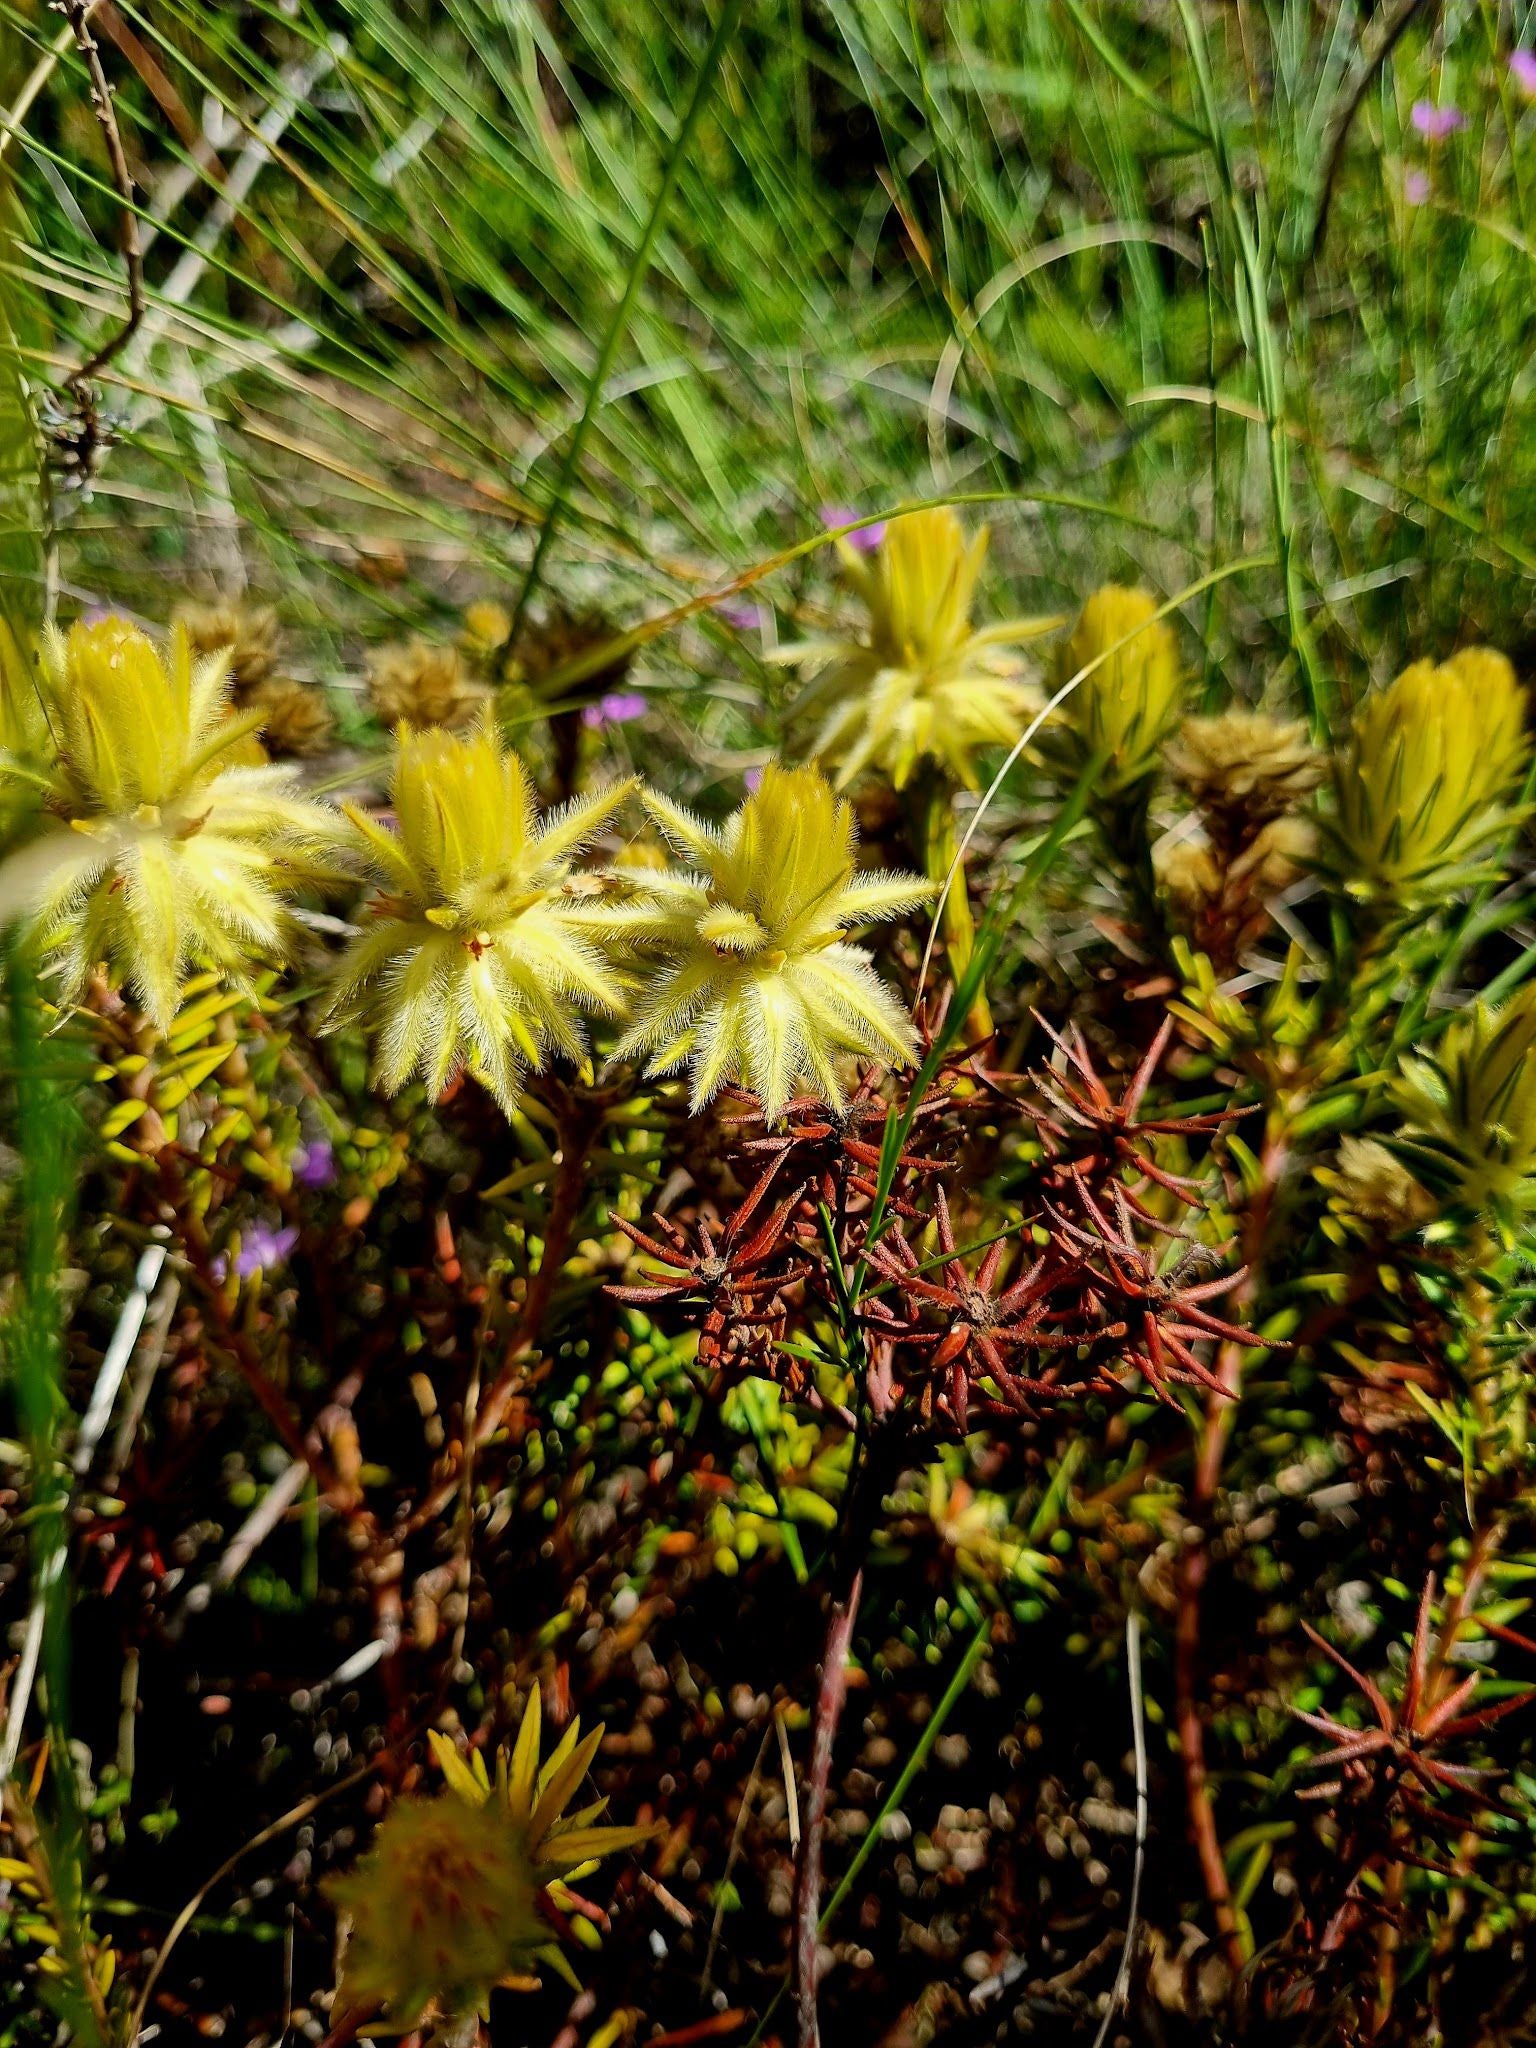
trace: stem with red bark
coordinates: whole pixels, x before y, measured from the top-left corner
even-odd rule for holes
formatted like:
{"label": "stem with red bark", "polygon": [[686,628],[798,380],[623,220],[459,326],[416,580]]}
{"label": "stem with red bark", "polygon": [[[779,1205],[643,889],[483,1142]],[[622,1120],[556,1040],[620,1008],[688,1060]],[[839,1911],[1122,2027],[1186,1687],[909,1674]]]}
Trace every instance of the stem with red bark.
{"label": "stem with red bark", "polygon": [[466,1442],[453,1451],[442,1474],[412,1510],[403,1528],[408,1535],[430,1524],[460,1489],[465,1461],[494,1437],[523,1381],[525,1363],[543,1340],[545,1319],[570,1250],[585,1193],[587,1152],[602,1122],[605,1107],[579,1091],[560,1091],[554,1104],[558,1139],[556,1172],[550,1206],[544,1224],[539,1264],[529,1277],[524,1299],[505,1345],[497,1375],[479,1401],[474,1417],[465,1419]]}
{"label": "stem with red bark", "polygon": [[291,1456],[307,1465],[322,1495],[346,1491],[338,1488],[336,1475],[318,1444],[305,1432],[282,1392],[271,1382],[259,1353],[234,1318],[231,1307],[216,1273],[208,1233],[190,1202],[180,1164],[169,1145],[158,1154],[156,1164],[168,1209],[178,1230],[186,1257],[201,1284],[202,1296],[216,1328],[217,1339]]}
{"label": "stem with red bark", "polygon": [[848,1659],[862,1592],[863,1565],[855,1570],[846,1591],[832,1600],[812,1728],[812,1747],[801,1810],[802,1841],[794,1894],[794,1983],[800,2048],[819,2048],[817,1986],[823,1838],[834,1745],[846,1697]]}
{"label": "stem with red bark", "polygon": [[[1241,1395],[1243,1346],[1230,1341],[1221,1345],[1216,1369],[1223,1391],[1207,1396],[1204,1432],[1197,1456],[1189,1503],[1187,1540],[1180,1556],[1174,1654],[1175,1712],[1190,1835],[1228,1965],[1236,1978],[1247,1961],[1211,1800],[1200,1699],[1202,1671],[1201,1640],[1202,1599],[1210,1568],[1209,1546],[1225,1456]],[[1258,1265],[1288,1151],[1283,1137],[1271,1137],[1262,1154],[1263,1183],[1248,1212],[1243,1235],[1247,1277],[1232,1303],[1236,1312],[1251,1306],[1258,1293]]]}
{"label": "stem with red bark", "polygon": [[545,1222],[539,1267],[530,1277],[524,1301],[497,1376],[483,1398],[473,1432],[475,1446],[483,1446],[494,1435],[517,1388],[523,1360],[541,1342],[545,1317],[569,1252],[585,1191],[587,1151],[602,1121],[603,1109],[578,1091],[566,1095],[557,1112],[558,1162],[549,1211]]}

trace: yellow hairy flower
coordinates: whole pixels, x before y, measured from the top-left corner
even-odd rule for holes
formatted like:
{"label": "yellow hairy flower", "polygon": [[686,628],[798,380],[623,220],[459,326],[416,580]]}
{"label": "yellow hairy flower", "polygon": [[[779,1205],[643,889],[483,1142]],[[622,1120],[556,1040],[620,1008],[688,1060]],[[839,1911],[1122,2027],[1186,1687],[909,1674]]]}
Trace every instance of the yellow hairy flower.
{"label": "yellow hairy flower", "polygon": [[504,606],[493,600],[479,600],[468,605],[463,612],[458,645],[476,669],[485,670],[504,648],[511,632],[511,614]]}
{"label": "yellow hairy flower", "polygon": [[65,1000],[77,997],[98,962],[128,984],[150,1019],[163,1030],[172,1020],[184,971],[199,960],[241,980],[255,957],[280,953],[288,932],[282,894],[332,828],[329,813],[293,794],[293,770],[247,760],[255,715],[226,716],[227,674],[219,656],[194,662],[184,628],[176,626],[166,654],[141,630],[118,616],[44,636],[41,677],[56,752],[48,773],[44,829],[0,866],[0,921],[23,916],[62,969]]}
{"label": "yellow hairy flower", "polygon": [[1039,701],[1008,649],[1052,629],[1053,619],[1013,619],[978,629],[971,625],[971,609],[990,539],[985,525],[969,538],[952,508],[916,511],[891,521],[879,548],[867,558],[844,542],[837,543],[845,573],[868,610],[868,622],[862,636],[813,640],[784,650],[780,658],[818,671],[799,708],[824,711],[810,751],[836,769],[837,788],[846,788],[867,766],[881,770],[898,790],[925,764],[968,789],[978,785],[973,755],[980,747],[1012,744]]}
{"label": "yellow hairy flower", "polygon": [[1331,828],[1333,860],[1346,889],[1357,898],[1395,910],[1411,908],[1486,874],[1493,841],[1514,821],[1510,801],[1529,759],[1523,696],[1509,661],[1493,650],[1464,649],[1439,666],[1424,660],[1410,665],[1387,689],[1369,694],[1356,714],[1349,742],[1334,764],[1335,812]]}
{"label": "yellow hairy flower", "polygon": [[619,1056],[646,1055],[651,1074],[690,1065],[696,1109],[732,1079],[755,1090],[769,1119],[777,1118],[796,1085],[837,1106],[843,1100],[833,1062],[842,1054],[861,1054],[907,1062],[915,1046],[911,1020],[861,949],[843,942],[847,928],[914,908],[934,893],[929,881],[907,874],[855,873],[856,832],[851,807],[837,798],[818,769],[768,767],[760,786],[718,831],[652,792],[643,799],[663,833],[701,871],[645,877],[656,907],[651,939],[662,948],[666,964],[638,1001],[636,1022],[618,1048]]}
{"label": "yellow hairy flower", "polygon": [[1089,671],[1062,704],[1053,744],[1067,754],[1073,771],[1080,772],[1092,761],[1101,764],[1095,794],[1114,796],[1145,783],[1157,769],[1163,744],[1182,713],[1183,681],[1174,634],[1165,620],[1157,618],[1158,600],[1149,591],[1110,584],[1095,592],[1087,601],[1060,658],[1062,681],[1085,669]]}
{"label": "yellow hairy flower", "polygon": [[1403,1135],[1420,1178],[1461,1207],[1490,1214],[1501,1222],[1536,1206],[1536,987],[1527,986],[1499,1009],[1477,1001],[1452,1020],[1432,1050],[1405,1060],[1392,1099],[1405,1120]]}
{"label": "yellow hairy flower", "polygon": [[434,1101],[460,1067],[468,1066],[506,1109],[512,1108],[525,1068],[541,1069],[552,1051],[580,1060],[586,1052],[579,1011],[613,1015],[623,1009],[624,991],[611,959],[613,945],[648,913],[572,872],[571,860],[611,817],[632,785],[623,783],[539,818],[527,772],[487,719],[469,736],[401,728],[391,781],[396,830],[390,832],[352,804],[343,807],[364,856],[382,884],[364,930],[341,961],[327,1026],[362,1018],[377,1030],[377,1082],[392,1094],[419,1070]]}
{"label": "yellow hairy flower", "polygon": [[575,1981],[556,1940],[556,1926],[582,1912],[581,1904],[566,1887],[603,1857],[652,1837],[656,1828],[597,1826],[605,1800],[566,1814],[604,1736],[601,1724],[583,1739],[576,1719],[541,1766],[539,1691],[530,1692],[513,1752],[498,1751],[493,1779],[478,1751],[466,1765],[448,1739],[434,1732],[428,1737],[448,1790],[434,1799],[401,1799],[384,1818],[369,1853],[352,1873],[330,1880],[326,1889],[351,1923],[343,1960],[338,2011],[386,2017],[392,2031],[487,2016],[490,1993],[498,1987],[530,1988],[544,1964]]}

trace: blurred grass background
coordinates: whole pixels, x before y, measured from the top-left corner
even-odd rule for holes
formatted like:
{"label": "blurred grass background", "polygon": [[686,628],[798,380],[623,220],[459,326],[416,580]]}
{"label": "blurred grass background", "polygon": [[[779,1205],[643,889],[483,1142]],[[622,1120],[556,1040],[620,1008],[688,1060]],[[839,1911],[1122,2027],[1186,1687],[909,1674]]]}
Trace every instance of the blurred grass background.
{"label": "blurred grass background", "polygon": [[[256,0],[240,5],[105,0],[93,16],[136,184],[148,288],[145,323],[107,372],[103,398],[117,435],[90,493],[54,485],[60,598],[162,618],[183,594],[261,595],[302,635],[315,673],[336,682],[366,643],[410,627],[451,632],[467,600],[595,607],[618,628],[716,587],[816,531],[824,503],[870,511],[945,494],[997,494],[995,569],[1015,610],[1055,611],[1104,577],[1135,574],[1173,590],[1257,547],[1276,550],[1276,571],[1223,583],[1192,604],[1212,702],[1281,685],[1329,705],[1416,653],[1486,638],[1530,664],[1536,521],[1530,196],[1536,111],[1507,60],[1536,35],[1531,8],[1498,0],[1172,4],[894,0],[567,0]],[[117,199],[78,53],[54,11],[2,0],[11,58],[4,151],[19,239],[10,270],[28,376],[55,389],[124,314]],[[711,611],[650,645],[641,679],[682,690],[667,711],[690,750],[775,737],[775,683],[760,657],[826,581],[814,554],[763,584],[773,608],[749,628]],[[1460,109],[1464,123],[1436,140],[1413,125],[1415,103]]]}

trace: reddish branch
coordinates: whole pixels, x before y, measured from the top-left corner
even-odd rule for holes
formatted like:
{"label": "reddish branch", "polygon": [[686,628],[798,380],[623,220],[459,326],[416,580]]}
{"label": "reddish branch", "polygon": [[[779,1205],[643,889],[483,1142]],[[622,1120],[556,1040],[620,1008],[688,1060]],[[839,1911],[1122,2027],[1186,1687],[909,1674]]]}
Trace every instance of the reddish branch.
{"label": "reddish branch", "polygon": [[812,1725],[812,1746],[801,1811],[802,1843],[795,1884],[793,1972],[800,2048],[820,2048],[817,2008],[818,1951],[822,1872],[822,1850],[833,1750],[846,1696],[848,1659],[862,1592],[863,1567],[858,1568],[844,1596],[833,1598]]}
{"label": "reddish branch", "polygon": [[[863,1353],[859,1454],[846,1501],[815,1712],[795,1890],[793,1968],[800,2048],[817,2048],[816,1977],[826,1798],[869,1537],[881,1508],[882,1482],[905,1459],[946,1437],[964,1437],[977,1417],[1031,1416],[1039,1404],[1093,1393],[1125,1396],[1145,1389],[1172,1406],[1177,1384],[1206,1387],[1212,1406],[1192,1512],[1209,1521],[1244,1350],[1269,1341],[1211,1310],[1219,1298],[1253,1299],[1245,1269],[1227,1270],[1223,1253],[1158,1214],[1170,1199],[1190,1212],[1203,1210],[1201,1182],[1169,1171],[1156,1156],[1158,1139],[1214,1140],[1238,1112],[1143,1117],[1146,1094],[1173,1035],[1167,1020],[1118,1095],[1099,1076],[1082,1037],[1054,1038],[1062,1065],[1035,1080],[1040,1100],[1027,1108],[1045,1149],[1039,1209],[971,1252],[961,1244],[944,1184],[927,1185],[946,1161],[902,1150],[884,1208],[891,1225],[882,1238],[871,1231],[890,1116],[900,1108],[869,1075],[843,1116],[797,1103],[785,1129],[750,1140],[742,1149],[771,1155],[729,1217],[658,1218],[651,1231],[614,1219],[656,1269],[608,1292],[652,1312],[671,1310],[700,1329],[700,1362],[769,1377],[797,1402],[817,1396],[813,1359],[781,1341],[787,1318],[806,1297],[841,1327],[845,1359]],[[1237,1929],[1206,1787],[1197,1707],[1201,1557],[1192,1559],[1181,1628],[1181,1718],[1194,1835],[1224,1937],[1240,1963]],[[961,1120],[961,1098],[938,1095],[909,1109]],[[1013,1101],[1007,1078],[987,1075],[986,1092]],[[1263,1212],[1249,1214],[1251,1242],[1262,1241]],[[1221,1346],[1219,1371],[1200,1355],[1205,1346]],[[931,1223],[939,1250],[925,1255],[923,1235]]]}
{"label": "reddish branch", "polygon": [[155,1158],[165,1200],[179,1234],[189,1266],[201,1284],[202,1295],[217,1330],[219,1342],[291,1456],[307,1465],[323,1495],[347,1494],[313,1432],[306,1433],[287,1400],[269,1376],[256,1347],[236,1322],[228,1298],[218,1277],[215,1260],[203,1221],[189,1202],[185,1180],[174,1148],[166,1145]]}
{"label": "reddish branch", "polygon": [[[556,1128],[555,1176],[538,1265],[530,1273],[523,1299],[505,1343],[496,1377],[482,1395],[473,1422],[466,1421],[466,1434],[472,1431],[471,1451],[483,1447],[499,1430],[508,1410],[525,1383],[527,1362],[539,1348],[553,1295],[570,1252],[585,1193],[587,1154],[606,1114],[607,1102],[584,1091],[564,1089],[551,1081]],[[453,1445],[446,1469],[408,1517],[402,1533],[411,1534],[430,1524],[457,1495],[467,1450],[463,1442]]]}
{"label": "reddish branch", "polygon": [[[1201,1706],[1203,1666],[1201,1637],[1202,1603],[1210,1567],[1210,1544],[1226,1451],[1233,1431],[1241,1393],[1243,1354],[1258,1338],[1225,1341],[1218,1352],[1216,1374],[1220,1387],[1207,1393],[1203,1436],[1198,1450],[1188,1506],[1186,1540],[1180,1556],[1174,1662],[1175,1725],[1179,1743],[1189,1831],[1229,1968],[1237,1976],[1247,1960],[1210,1794]],[[1238,1314],[1251,1305],[1258,1292],[1257,1264],[1266,1238],[1277,1189],[1288,1155],[1283,1139],[1268,1140],[1261,1157],[1262,1183],[1245,1217],[1244,1242],[1246,1269],[1243,1285],[1231,1304]]]}
{"label": "reddish branch", "polygon": [[561,1089],[556,1099],[557,1169],[538,1267],[531,1273],[517,1321],[506,1345],[500,1370],[483,1397],[474,1429],[475,1445],[482,1446],[495,1434],[520,1386],[526,1359],[538,1346],[552,1297],[569,1253],[585,1190],[587,1152],[602,1123],[607,1104],[583,1091]]}

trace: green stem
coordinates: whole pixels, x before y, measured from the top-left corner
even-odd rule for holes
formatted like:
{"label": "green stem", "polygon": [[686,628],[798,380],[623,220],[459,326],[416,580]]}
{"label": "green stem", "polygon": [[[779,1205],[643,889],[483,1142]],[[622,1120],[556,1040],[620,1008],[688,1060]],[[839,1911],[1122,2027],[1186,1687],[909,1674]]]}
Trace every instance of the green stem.
{"label": "green stem", "polygon": [[949,1684],[863,1838],[849,1866],[821,1913],[818,1930],[824,1934],[882,1839],[885,1822],[897,1808],[918,1774],[924,1767],[955,1705],[966,1688],[989,1642],[991,1630],[991,1616],[984,1616]]}
{"label": "green stem", "polygon": [[[953,792],[944,778],[930,773],[921,777],[912,790],[913,821],[927,876],[942,888],[956,859],[959,837],[956,826]],[[976,926],[970,906],[965,865],[963,860],[944,898],[941,926],[953,980],[959,985],[971,961],[976,946]],[[966,1036],[974,1041],[988,1037],[994,1026],[983,987],[976,992],[966,1017]]]}
{"label": "green stem", "polygon": [[[50,1827],[34,1816],[46,1850],[62,1974],[53,1981],[48,2003],[85,2048],[101,2048],[100,1994],[92,1974],[85,1891],[86,1840],[70,1750],[68,1546],[70,1483],[59,1449],[60,1424],[71,1419],[64,1385],[63,1308],[59,1287],[76,1166],[73,1156],[78,1125],[66,1070],[69,1041],[45,1036],[33,962],[22,937],[12,934],[6,960],[5,993],[15,1125],[22,1238],[13,1298],[0,1337],[5,1386],[27,1454],[31,1481],[31,1630],[37,1630],[37,1691],[50,1754],[49,1780],[56,1802],[56,1819]],[[18,1753],[29,1699],[15,1684],[6,1711],[4,1761],[8,1769]]]}
{"label": "green stem", "polygon": [[[925,1765],[977,1666],[990,1640],[991,1617],[984,1617],[942,1696],[858,1848],[849,1867],[818,1916],[817,1932],[824,1935],[883,1837],[884,1824],[898,1806]],[[788,1989],[788,1976],[782,1979],[758,2021],[745,2048],[757,2048]]]}

